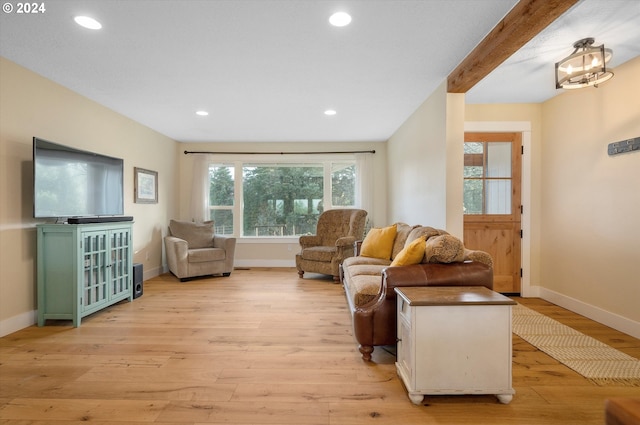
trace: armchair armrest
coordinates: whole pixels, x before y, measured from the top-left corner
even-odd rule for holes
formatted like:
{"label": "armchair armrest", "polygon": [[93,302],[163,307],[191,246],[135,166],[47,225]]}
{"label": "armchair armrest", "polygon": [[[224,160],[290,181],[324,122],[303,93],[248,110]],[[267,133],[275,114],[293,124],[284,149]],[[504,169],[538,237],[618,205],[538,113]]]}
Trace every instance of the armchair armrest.
{"label": "armchair armrest", "polygon": [[185,276],[187,272],[188,243],[184,240],[173,236],[166,236],[164,239],[165,243],[166,257],[168,265],[170,270],[176,270],[176,276]]}
{"label": "armchair armrest", "polygon": [[341,237],[336,240],[335,245],[337,247],[347,247],[352,248],[355,241],[355,237],[353,236],[344,236],[346,237]]}
{"label": "armchair armrest", "polygon": [[236,244],[236,238],[231,236],[216,235],[213,240],[214,244],[214,248],[220,248],[226,250],[226,257],[234,257],[235,248]]}
{"label": "armchair armrest", "polygon": [[299,237],[299,242],[301,246],[303,249],[307,247],[316,246],[320,245],[321,243],[321,238],[317,235],[303,235]]}

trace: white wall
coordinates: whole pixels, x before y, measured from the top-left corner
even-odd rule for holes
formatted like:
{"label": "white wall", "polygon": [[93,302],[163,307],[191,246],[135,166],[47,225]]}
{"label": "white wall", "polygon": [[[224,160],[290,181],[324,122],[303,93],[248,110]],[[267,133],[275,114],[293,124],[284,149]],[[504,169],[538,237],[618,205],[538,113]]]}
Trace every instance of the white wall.
{"label": "white wall", "polygon": [[[0,59],[0,335],[4,335],[35,323],[36,297],[36,224],[41,221],[33,219],[32,137],[37,136],[54,142],[125,159],[125,214],[134,216],[135,220],[133,233],[134,261],[143,264],[146,277],[162,271],[162,251],[161,236],[175,203],[177,165],[174,141],[1,57]],[[133,204],[133,170],[135,166],[159,172],[159,204]]]}
{"label": "white wall", "polygon": [[575,310],[590,311],[604,321],[640,338],[640,218],[640,151],[612,156],[607,155],[607,144],[640,136],[640,56],[614,69],[615,77],[599,87],[567,92],[545,103],[543,108],[541,222],[541,280],[545,290],[543,296]]}
{"label": "white wall", "polygon": [[464,95],[450,95],[446,93],[446,82],[443,82],[403,124],[388,141],[388,216],[391,222],[401,222],[425,225],[446,230],[462,238],[462,208],[463,202],[462,191],[464,123]]}

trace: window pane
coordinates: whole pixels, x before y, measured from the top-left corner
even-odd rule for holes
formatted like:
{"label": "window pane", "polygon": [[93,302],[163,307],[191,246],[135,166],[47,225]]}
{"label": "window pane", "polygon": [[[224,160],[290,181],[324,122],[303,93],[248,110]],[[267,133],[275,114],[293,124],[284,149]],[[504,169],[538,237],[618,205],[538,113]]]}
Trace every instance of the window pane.
{"label": "window pane", "polygon": [[250,236],[280,236],[297,235],[309,232],[314,233],[318,216],[322,206],[323,192],[323,164],[245,164],[243,168],[243,235]]}
{"label": "window pane", "polygon": [[494,180],[486,180],[486,214],[511,214],[511,180],[507,179],[498,179]]}
{"label": "window pane", "polygon": [[209,169],[210,188],[209,203],[210,206],[233,206],[234,202],[234,166],[212,165]]}
{"label": "window pane", "polygon": [[483,181],[480,179],[464,179],[464,193],[463,198],[464,214],[483,214]]}
{"label": "window pane", "polygon": [[210,219],[214,221],[215,234],[229,235],[233,235],[233,210],[228,209],[221,210],[212,209],[210,212]]}
{"label": "window pane", "polygon": [[511,177],[511,142],[489,142],[487,145],[487,173],[486,177]]}
{"label": "window pane", "polygon": [[331,176],[332,206],[351,207],[355,206],[355,183],[356,175],[355,164],[333,163]]}

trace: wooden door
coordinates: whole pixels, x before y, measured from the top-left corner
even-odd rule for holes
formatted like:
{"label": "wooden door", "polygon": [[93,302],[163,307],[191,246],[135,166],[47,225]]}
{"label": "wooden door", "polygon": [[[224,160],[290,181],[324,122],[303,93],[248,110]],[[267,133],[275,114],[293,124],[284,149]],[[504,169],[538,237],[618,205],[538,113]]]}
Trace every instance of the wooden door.
{"label": "wooden door", "polygon": [[465,133],[464,160],[464,243],[467,248],[484,250],[492,255],[494,263],[494,290],[503,293],[520,293],[521,281],[521,141],[521,133]]}

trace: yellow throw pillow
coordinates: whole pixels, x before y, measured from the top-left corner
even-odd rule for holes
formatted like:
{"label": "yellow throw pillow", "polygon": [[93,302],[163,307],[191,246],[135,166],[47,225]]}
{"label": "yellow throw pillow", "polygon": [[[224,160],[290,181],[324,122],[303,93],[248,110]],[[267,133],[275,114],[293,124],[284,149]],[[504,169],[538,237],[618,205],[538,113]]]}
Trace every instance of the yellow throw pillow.
{"label": "yellow throw pillow", "polygon": [[361,256],[374,258],[385,259],[389,260],[392,252],[393,246],[397,231],[396,224],[383,228],[372,228],[367,234],[362,244],[360,254]]}
{"label": "yellow throw pillow", "polygon": [[404,248],[398,254],[394,259],[391,264],[391,266],[402,266],[416,264],[420,264],[424,256],[425,250],[425,244],[426,236],[423,236],[416,239]]}

